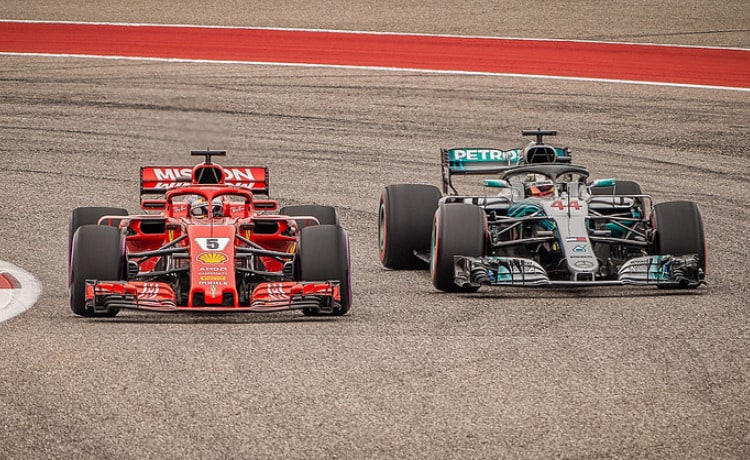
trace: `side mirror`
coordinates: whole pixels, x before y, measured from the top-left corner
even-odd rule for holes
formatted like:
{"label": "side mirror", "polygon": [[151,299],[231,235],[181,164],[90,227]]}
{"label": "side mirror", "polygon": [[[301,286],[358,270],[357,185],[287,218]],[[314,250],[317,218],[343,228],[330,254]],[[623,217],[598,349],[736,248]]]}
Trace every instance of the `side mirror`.
{"label": "side mirror", "polygon": [[275,210],[279,207],[277,201],[273,200],[257,200],[257,199],[253,201],[252,205],[255,209],[262,210]]}
{"label": "side mirror", "polygon": [[165,199],[142,199],[141,202],[141,208],[146,211],[162,211],[166,209],[167,204]]}

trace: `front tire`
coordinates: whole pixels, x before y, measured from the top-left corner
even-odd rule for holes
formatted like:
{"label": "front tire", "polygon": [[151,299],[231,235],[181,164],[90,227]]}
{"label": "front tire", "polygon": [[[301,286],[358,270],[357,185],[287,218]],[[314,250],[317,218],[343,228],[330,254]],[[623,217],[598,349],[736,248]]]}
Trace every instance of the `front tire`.
{"label": "front tire", "polygon": [[[334,309],[332,315],[339,316],[346,314],[351,309],[352,297],[350,261],[349,240],[347,232],[341,227],[333,225],[318,225],[304,228],[301,232],[295,258],[297,277],[299,281],[325,281],[336,280],[340,282],[340,306]],[[318,310],[306,309],[302,311],[306,315],[316,315]]]}
{"label": "front tire", "polygon": [[414,252],[429,252],[433,218],[442,195],[437,187],[431,185],[417,184],[396,184],[385,187],[380,198],[378,217],[378,235],[380,259],[383,266],[392,269],[411,269],[424,267],[424,263],[415,256]]}
{"label": "front tire", "polygon": [[676,201],[654,205],[653,218],[653,224],[655,229],[654,242],[654,255],[670,255],[681,256],[689,254],[698,254],[698,266],[706,274],[706,253],[704,228],[702,218],[697,204],[687,201]]}
{"label": "front tire", "polygon": [[68,241],[68,262],[71,263],[71,248],[75,232],[81,227],[85,225],[96,225],[101,217],[106,216],[125,216],[130,215],[126,209],[113,207],[79,207],[72,210],[69,222]]}
{"label": "front tire", "polygon": [[85,280],[90,279],[108,281],[116,281],[123,280],[125,275],[125,250],[123,237],[119,229],[114,227],[94,225],[85,225],[78,228],[73,237],[71,246],[70,299],[71,310],[77,315],[85,317],[104,316],[114,316],[118,313],[118,309],[111,309],[106,313],[98,314],[85,306]]}
{"label": "front tire", "polygon": [[439,290],[446,292],[476,292],[479,287],[467,285],[460,287],[455,282],[455,269],[454,256],[480,257],[485,255],[487,236],[487,222],[484,210],[474,205],[460,203],[443,205],[438,208],[434,219],[430,268],[433,285]]}

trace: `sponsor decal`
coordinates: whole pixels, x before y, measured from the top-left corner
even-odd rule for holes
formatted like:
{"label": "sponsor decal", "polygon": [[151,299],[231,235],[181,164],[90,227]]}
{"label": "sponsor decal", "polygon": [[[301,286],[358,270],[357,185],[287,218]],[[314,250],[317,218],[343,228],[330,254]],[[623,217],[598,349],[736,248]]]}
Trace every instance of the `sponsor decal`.
{"label": "sponsor decal", "polygon": [[246,189],[253,190],[256,188],[258,188],[262,189],[263,182],[254,183],[237,182],[233,181],[225,181],[225,184]]}
{"label": "sponsor decal", "polygon": [[222,275],[203,275],[199,277],[201,281],[226,281],[226,276]]}
{"label": "sponsor decal", "polygon": [[203,251],[223,251],[229,243],[230,239],[228,238],[195,238],[196,242]]}
{"label": "sponsor decal", "polygon": [[223,272],[227,272],[228,268],[224,266],[200,266],[199,268],[199,272],[202,273],[210,273]]}
{"label": "sponsor decal", "polygon": [[149,283],[147,282],[142,285],[142,289],[139,295],[140,298],[145,299],[156,299],[159,293],[159,285],[156,283]]}
{"label": "sponsor decal", "polygon": [[566,237],[566,242],[587,242],[587,241],[586,237],[568,237],[567,239]]}
{"label": "sponsor decal", "polygon": [[571,212],[571,208],[576,211],[581,211],[582,208],[580,202],[576,200],[570,200],[566,203],[562,200],[554,200],[549,206],[560,211],[564,211],[567,209],[568,212]]}
{"label": "sponsor decal", "polygon": [[197,259],[201,262],[208,264],[219,264],[228,260],[227,256],[221,253],[215,252],[205,252],[198,255]]}
{"label": "sponsor decal", "polygon": [[480,162],[485,161],[496,161],[500,162],[515,161],[520,159],[519,152],[518,150],[514,150],[506,151],[494,149],[451,149],[452,156],[451,160],[460,162],[465,161],[476,161]]}
{"label": "sponsor decal", "polygon": [[289,299],[289,295],[285,292],[283,283],[269,283],[267,286],[267,291],[269,299],[285,300]]}
{"label": "sponsor decal", "polygon": [[573,247],[572,251],[577,253],[586,252],[588,251],[587,247],[588,246],[584,244],[580,244]]}
{"label": "sponsor decal", "polygon": [[251,168],[243,168],[225,167],[224,171],[226,175],[226,180],[230,181],[247,182],[254,182],[258,180],[258,179],[262,180],[262,178],[257,178],[255,177]]}
{"label": "sponsor decal", "polygon": [[166,180],[171,181],[175,181],[179,179],[191,178],[192,174],[192,168],[187,167],[183,168],[153,168],[153,173],[156,181],[162,181]]}
{"label": "sponsor decal", "polygon": [[[189,182],[145,182],[144,185],[147,188],[166,190],[192,186],[193,184]],[[251,183],[245,182],[225,181],[224,184],[250,190],[263,189],[264,182],[253,182]]]}
{"label": "sponsor decal", "polygon": [[574,264],[575,267],[580,268],[586,269],[587,268],[592,268],[594,265],[594,263],[590,261],[584,260],[579,260],[581,261],[576,261]]}
{"label": "sponsor decal", "polygon": [[[142,186],[146,189],[152,189],[164,191],[184,187],[191,186],[193,167],[150,167],[142,167],[141,176]],[[224,167],[225,179],[223,183],[249,190],[263,190],[267,185],[267,181],[265,167]]]}

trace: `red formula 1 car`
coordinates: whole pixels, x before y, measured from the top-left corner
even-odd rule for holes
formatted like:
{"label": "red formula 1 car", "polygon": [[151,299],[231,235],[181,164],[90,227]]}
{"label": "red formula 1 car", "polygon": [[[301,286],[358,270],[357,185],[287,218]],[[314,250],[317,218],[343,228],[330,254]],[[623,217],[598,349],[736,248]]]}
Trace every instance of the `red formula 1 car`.
{"label": "red formula 1 car", "polygon": [[224,167],[212,162],[212,157],[227,155],[223,150],[192,151],[192,155],[205,156],[205,161],[193,167],[142,167],[140,174],[141,204],[144,214],[130,215],[122,208],[88,207],[73,209],[69,230],[69,277],[71,310],[79,316],[114,316],[123,308],[158,311],[227,312],[245,311],[264,312],[297,309],[308,315],[342,315],[348,312],[352,302],[348,234],[339,224],[336,210],[331,206],[310,205],[279,207],[277,201],[270,199],[267,167]]}

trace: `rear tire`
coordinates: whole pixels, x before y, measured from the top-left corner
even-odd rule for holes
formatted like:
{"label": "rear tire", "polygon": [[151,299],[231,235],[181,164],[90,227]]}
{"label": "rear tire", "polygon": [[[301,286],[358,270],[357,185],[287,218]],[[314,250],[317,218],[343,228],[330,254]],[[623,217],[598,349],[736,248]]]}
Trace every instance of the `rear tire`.
{"label": "rear tire", "polygon": [[118,309],[113,309],[106,313],[98,314],[85,306],[85,280],[92,279],[106,281],[118,281],[124,279],[125,271],[125,263],[124,240],[119,229],[114,227],[94,225],[85,225],[78,228],[73,236],[71,253],[70,292],[70,308],[77,315],[86,317],[103,316],[114,316],[118,313]]}
{"label": "rear tire", "polygon": [[[349,242],[348,235],[344,229],[338,226],[330,225],[319,225],[304,228],[301,232],[295,257],[296,273],[299,281],[327,281],[336,280],[340,282],[340,307],[334,309],[332,314],[336,316],[344,315],[350,310],[352,299]],[[306,309],[302,311],[306,315],[317,315],[317,309]]]}
{"label": "rear tire", "polygon": [[442,195],[437,187],[431,185],[417,184],[396,184],[386,186],[381,194],[378,215],[378,235],[380,259],[383,266],[392,269],[405,269],[424,268],[424,262],[414,256],[414,252],[429,252],[434,214],[438,207],[438,203]]}
{"label": "rear tire", "polygon": [[706,256],[704,227],[700,211],[695,203],[687,201],[676,201],[654,205],[653,218],[655,231],[654,242],[654,255],[671,255],[680,256],[690,254],[698,254],[700,268],[706,273]]}
{"label": "rear tire", "polygon": [[591,188],[591,195],[642,195],[641,186],[637,183],[632,181],[621,181],[617,180],[613,186],[596,186]]}
{"label": "rear tire", "polygon": [[480,257],[485,255],[487,224],[484,209],[468,204],[447,204],[439,207],[435,215],[432,240],[431,261],[430,265],[432,281],[435,288],[445,292],[476,292],[479,287],[467,285],[462,287],[455,283],[455,271],[454,256]]}
{"label": "rear tire", "polygon": [[[284,215],[292,217],[301,216],[310,216],[314,217],[318,220],[320,225],[339,225],[339,220],[337,212],[335,208],[331,206],[315,205],[295,205],[282,207],[279,212],[280,215]],[[295,219],[300,230],[311,225],[315,225],[315,222],[309,219]]]}

